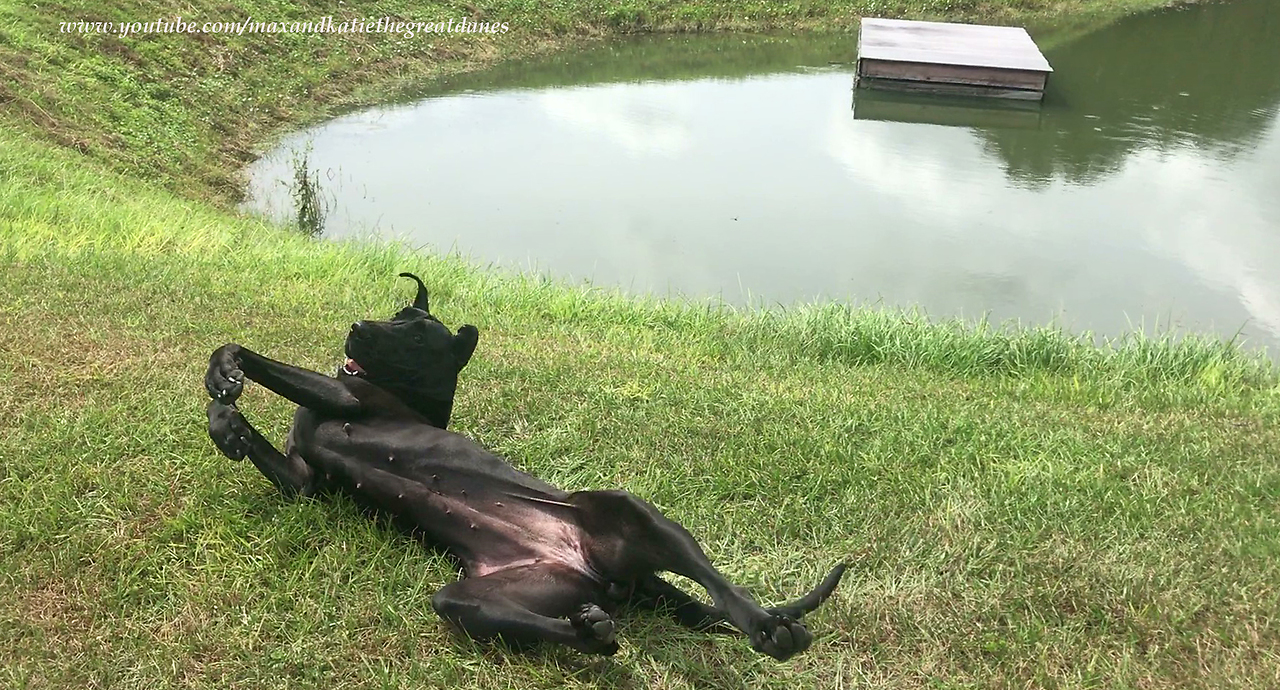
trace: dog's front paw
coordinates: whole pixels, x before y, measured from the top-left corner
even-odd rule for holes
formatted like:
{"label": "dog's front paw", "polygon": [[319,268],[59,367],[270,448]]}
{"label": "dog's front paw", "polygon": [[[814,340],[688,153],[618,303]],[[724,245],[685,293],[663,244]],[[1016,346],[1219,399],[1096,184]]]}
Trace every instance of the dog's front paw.
{"label": "dog's front paw", "polygon": [[208,393],[213,400],[229,405],[236,401],[243,389],[244,381],[244,373],[240,368],[240,364],[238,356],[239,346],[234,344],[227,344],[215,350],[211,356],[205,379],[205,386]]}
{"label": "dog's front paw", "polygon": [[593,604],[585,604],[579,611],[569,617],[570,622],[578,633],[579,643],[576,647],[582,652],[605,655],[612,655],[616,653],[619,647],[616,641],[616,626],[614,621],[607,612]]}
{"label": "dog's front paw", "polygon": [[233,406],[225,404],[215,399],[210,402],[207,409],[209,422],[208,431],[211,439],[223,455],[234,460],[241,460],[248,454],[254,431],[238,410]]}
{"label": "dog's front paw", "polygon": [[812,641],[812,635],[802,623],[784,615],[771,615],[760,628],[750,636],[752,646],[755,650],[781,661],[785,660],[809,647]]}

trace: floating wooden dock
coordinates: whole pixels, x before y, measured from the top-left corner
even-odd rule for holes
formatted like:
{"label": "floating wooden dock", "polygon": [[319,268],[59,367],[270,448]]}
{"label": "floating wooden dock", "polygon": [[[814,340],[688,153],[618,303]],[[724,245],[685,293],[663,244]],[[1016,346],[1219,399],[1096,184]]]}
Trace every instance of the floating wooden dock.
{"label": "floating wooden dock", "polygon": [[861,21],[856,82],[859,87],[1031,100],[1042,100],[1051,67],[1024,28],[865,18]]}

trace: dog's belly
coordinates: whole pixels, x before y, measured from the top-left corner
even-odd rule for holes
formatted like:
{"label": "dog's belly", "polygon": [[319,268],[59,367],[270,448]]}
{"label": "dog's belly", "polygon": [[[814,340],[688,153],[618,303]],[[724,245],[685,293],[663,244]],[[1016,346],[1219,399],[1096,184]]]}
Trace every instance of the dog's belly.
{"label": "dog's belly", "polygon": [[583,540],[578,527],[552,515],[532,512],[514,521],[500,514],[485,517],[489,533],[472,542],[468,550],[472,556],[464,562],[468,576],[479,577],[510,568],[534,564],[556,563],[594,579],[599,579],[587,561]]}
{"label": "dog's belly", "polygon": [[462,437],[433,429],[374,429],[373,425],[323,422],[299,449],[308,463],[323,471],[327,485],[338,487],[363,504],[406,521],[459,558],[469,576],[478,577],[512,567],[541,563],[556,563],[596,580],[602,579],[589,565],[583,533],[576,519],[578,508],[565,501],[568,494],[516,469]]}
{"label": "dog's belly", "polygon": [[526,490],[504,491],[498,487],[474,488],[464,494],[439,491],[424,487],[415,493],[416,499],[406,505],[408,518],[423,532],[459,557],[468,575],[478,577],[509,568],[533,564],[556,563],[594,579],[600,579],[588,563],[585,541],[580,527],[573,518],[574,507],[545,497],[530,496]]}

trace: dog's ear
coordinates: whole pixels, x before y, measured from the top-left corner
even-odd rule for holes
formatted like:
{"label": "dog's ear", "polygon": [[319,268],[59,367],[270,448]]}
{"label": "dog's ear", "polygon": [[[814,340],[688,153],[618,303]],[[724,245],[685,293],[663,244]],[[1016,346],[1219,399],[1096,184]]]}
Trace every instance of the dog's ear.
{"label": "dog's ear", "polygon": [[412,273],[402,272],[398,276],[409,278],[415,281],[418,286],[418,290],[412,306],[425,312],[429,313],[429,298],[427,289],[420,278]]}
{"label": "dog's ear", "polygon": [[467,324],[459,328],[453,339],[452,348],[459,372],[468,363],[478,343],[478,330],[475,326]]}

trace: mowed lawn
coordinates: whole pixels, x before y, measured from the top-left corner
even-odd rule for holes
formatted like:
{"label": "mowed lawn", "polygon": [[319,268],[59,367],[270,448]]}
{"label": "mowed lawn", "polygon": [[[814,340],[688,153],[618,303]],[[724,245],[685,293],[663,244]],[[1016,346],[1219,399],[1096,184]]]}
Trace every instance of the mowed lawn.
{"label": "mowed lawn", "polygon": [[[16,134],[0,134],[0,519],[0,688],[607,687],[629,688],[1274,687],[1279,684],[1280,394],[1273,369],[1218,343],[1135,340],[1105,350],[1056,332],[928,323],[917,315],[828,306],[764,313],[641,300],[493,272],[464,261],[395,247],[315,242],[103,171],[76,155]],[[650,613],[623,617],[620,654],[605,660],[554,648],[522,654],[458,637],[430,610],[429,595],[457,575],[447,560],[341,501],[285,500],[250,465],[221,458],[206,437],[202,377],[210,351],[228,340],[322,372],[338,365],[344,333],[355,318],[387,317],[414,294],[400,270],[420,272],[432,290],[434,311],[451,326],[472,322],[481,329],[480,347],[462,379],[454,427],[566,489],[625,487],[689,526],[724,572],[768,603],[796,596],[842,559],[852,566],[836,596],[808,620],[817,637],[810,651],[782,665],[752,652],[743,640],[690,633]],[[253,385],[240,405],[265,434],[282,439],[290,405]]]}

